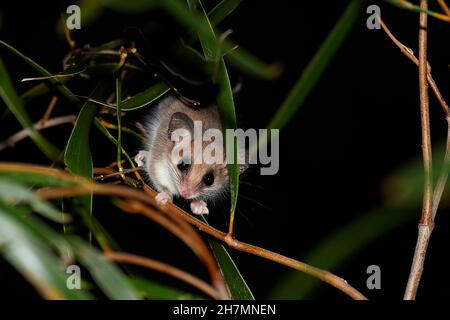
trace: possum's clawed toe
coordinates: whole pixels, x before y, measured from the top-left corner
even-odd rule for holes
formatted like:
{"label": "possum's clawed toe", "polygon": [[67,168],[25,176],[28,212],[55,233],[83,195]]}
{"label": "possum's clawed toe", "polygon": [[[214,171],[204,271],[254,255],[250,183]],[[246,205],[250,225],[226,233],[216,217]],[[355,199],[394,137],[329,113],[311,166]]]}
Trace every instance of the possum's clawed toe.
{"label": "possum's clawed toe", "polygon": [[134,160],[139,167],[144,166],[148,153],[147,151],[140,150],[138,154],[135,156]]}
{"label": "possum's clawed toe", "polygon": [[158,193],[155,198],[158,204],[163,205],[167,203],[168,202],[172,202],[172,195],[168,193],[163,191],[163,192]]}
{"label": "possum's clawed toe", "polygon": [[209,210],[207,207],[207,203],[202,200],[198,200],[191,202],[190,206],[193,213],[197,215],[209,214]]}

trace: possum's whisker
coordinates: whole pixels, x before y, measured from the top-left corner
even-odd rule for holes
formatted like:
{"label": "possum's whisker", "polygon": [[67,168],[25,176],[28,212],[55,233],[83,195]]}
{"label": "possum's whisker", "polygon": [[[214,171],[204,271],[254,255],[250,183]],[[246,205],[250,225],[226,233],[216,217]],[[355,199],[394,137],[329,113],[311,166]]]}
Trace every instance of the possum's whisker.
{"label": "possum's whisker", "polygon": [[271,208],[267,206],[253,198],[248,196],[244,195],[242,191],[240,191],[238,195],[246,200],[247,200],[256,204],[262,208],[267,210],[269,211],[273,210]]}
{"label": "possum's whisker", "polygon": [[242,179],[240,179],[239,183],[242,185],[248,186],[253,188],[262,189],[264,188],[260,185],[249,182]]}
{"label": "possum's whisker", "polygon": [[246,214],[243,210],[236,208],[236,212],[238,216],[242,217],[247,223],[247,224],[253,228],[254,227],[254,223],[251,220],[247,213]]}

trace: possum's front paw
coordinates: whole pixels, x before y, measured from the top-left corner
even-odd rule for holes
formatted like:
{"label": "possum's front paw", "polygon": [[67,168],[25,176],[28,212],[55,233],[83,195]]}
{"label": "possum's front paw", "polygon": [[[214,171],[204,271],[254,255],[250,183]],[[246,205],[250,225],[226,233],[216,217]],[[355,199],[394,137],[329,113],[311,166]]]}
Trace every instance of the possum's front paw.
{"label": "possum's front paw", "polygon": [[134,160],[139,167],[144,166],[146,160],[148,155],[148,152],[143,150],[140,150],[138,154],[135,156]]}
{"label": "possum's front paw", "polygon": [[191,201],[190,207],[193,213],[197,215],[209,214],[209,210],[208,210],[206,202],[205,202],[202,200],[196,200],[192,202]]}
{"label": "possum's front paw", "polygon": [[171,194],[168,193],[163,191],[163,192],[158,193],[155,198],[155,199],[159,205],[163,205],[167,203],[168,202],[172,202],[173,198]]}

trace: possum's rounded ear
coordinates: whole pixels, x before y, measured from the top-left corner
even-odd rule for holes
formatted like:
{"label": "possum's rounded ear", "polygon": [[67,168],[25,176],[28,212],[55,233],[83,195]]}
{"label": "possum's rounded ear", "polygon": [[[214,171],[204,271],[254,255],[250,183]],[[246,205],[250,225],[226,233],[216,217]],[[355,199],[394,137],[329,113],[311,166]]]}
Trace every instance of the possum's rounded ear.
{"label": "possum's rounded ear", "polygon": [[180,112],[175,112],[172,116],[169,123],[168,128],[168,135],[169,139],[170,139],[176,143],[182,139],[190,137],[189,142],[194,138],[194,124],[192,120],[189,116],[184,113]]}

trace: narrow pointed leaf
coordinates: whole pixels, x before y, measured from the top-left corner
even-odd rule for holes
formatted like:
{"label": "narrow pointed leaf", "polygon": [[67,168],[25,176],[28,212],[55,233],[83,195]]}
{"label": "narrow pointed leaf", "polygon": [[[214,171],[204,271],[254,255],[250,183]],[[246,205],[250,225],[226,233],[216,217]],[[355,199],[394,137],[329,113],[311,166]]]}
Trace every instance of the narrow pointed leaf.
{"label": "narrow pointed leaf", "polygon": [[243,0],[223,0],[220,2],[208,13],[208,17],[212,25],[215,26],[221,22],[224,19],[232,12],[236,9]]}
{"label": "narrow pointed leaf", "polygon": [[2,60],[0,59],[0,97],[2,98],[9,109],[14,115],[23,127],[29,130],[31,138],[39,149],[48,157],[53,160],[57,159],[59,152],[48,140],[33,128],[33,124],[25,110],[25,109],[20,98],[17,94],[13,86]]}
{"label": "narrow pointed leaf", "polygon": [[10,180],[2,178],[0,178],[0,198],[3,198],[5,202],[20,203],[25,203],[29,204],[32,209],[37,212],[43,216],[56,222],[62,223],[70,221],[70,216],[66,214],[62,214],[57,210],[49,203],[45,201],[41,200],[32,192],[25,187],[19,184],[15,181]]}
{"label": "narrow pointed leaf", "polygon": [[44,297],[50,299],[88,299],[92,297],[86,292],[82,290],[69,290],[67,286],[67,278],[68,276],[60,266],[58,259],[53,253],[50,247],[18,220],[13,208],[9,208],[0,203],[0,252],[6,260],[14,266],[37,290]]}
{"label": "narrow pointed leaf", "polygon": [[142,296],[147,299],[154,299],[161,300],[159,299],[176,300],[185,300],[202,299],[202,297],[193,294],[185,291],[149,280],[139,276],[132,276],[130,279],[133,285],[139,293]]}
{"label": "narrow pointed leaf", "polygon": [[[52,74],[33,60],[27,56],[23,54],[13,47],[0,39],[0,47],[5,48],[15,55],[20,58],[32,67],[36,71],[43,76],[52,76]],[[63,85],[58,79],[50,78],[50,83],[54,84],[59,92],[70,101],[77,104],[79,103],[79,101],[66,86]]]}
{"label": "narrow pointed leaf", "polygon": [[128,111],[135,110],[141,108],[150,104],[162,96],[170,90],[166,83],[160,82],[143,91],[132,97],[123,101],[121,108],[124,111]]}
{"label": "narrow pointed leaf", "polygon": [[255,299],[250,289],[241,274],[233,260],[223,245],[214,240],[210,240],[209,243],[213,251],[214,255],[218,262],[222,273],[228,286],[233,299],[238,300],[253,300]]}
{"label": "narrow pointed leaf", "polygon": [[[238,300],[255,300],[252,292],[245,281],[235,263],[224,246],[215,240],[208,240],[209,244],[217,261],[217,262],[227,284],[232,298]],[[207,221],[202,215],[201,220],[207,224],[209,223]]]}
{"label": "narrow pointed leaf", "polygon": [[140,298],[126,276],[123,273],[114,263],[107,260],[103,254],[93,247],[91,247],[78,239],[72,237],[71,242],[73,244],[77,256],[81,262],[90,272],[95,281],[105,294],[111,299],[130,300],[136,300]]}

